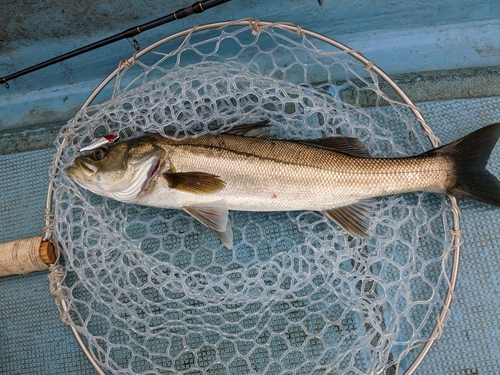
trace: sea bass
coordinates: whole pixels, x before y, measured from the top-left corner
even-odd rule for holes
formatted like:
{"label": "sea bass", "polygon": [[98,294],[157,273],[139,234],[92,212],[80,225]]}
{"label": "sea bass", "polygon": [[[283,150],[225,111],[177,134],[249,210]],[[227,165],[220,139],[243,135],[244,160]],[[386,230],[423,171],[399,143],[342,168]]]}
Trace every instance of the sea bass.
{"label": "sea bass", "polygon": [[465,197],[500,207],[500,181],[486,169],[488,158],[500,135],[500,123],[487,126],[449,144],[413,157],[395,158],[371,158],[357,138],[333,137],[307,141],[290,141],[273,139],[267,132],[267,122],[232,128],[230,132],[217,135],[206,134],[195,138],[176,140],[157,135],[149,135],[115,144],[105,148],[101,147],[86,155],[78,156],[67,171],[78,184],[94,193],[128,203],[171,209],[182,209],[215,232],[226,246],[232,247],[233,237],[227,210],[258,211],[281,211],[304,210],[321,211],[353,236],[369,237],[370,198],[394,194],[418,191],[445,193],[458,197]]}

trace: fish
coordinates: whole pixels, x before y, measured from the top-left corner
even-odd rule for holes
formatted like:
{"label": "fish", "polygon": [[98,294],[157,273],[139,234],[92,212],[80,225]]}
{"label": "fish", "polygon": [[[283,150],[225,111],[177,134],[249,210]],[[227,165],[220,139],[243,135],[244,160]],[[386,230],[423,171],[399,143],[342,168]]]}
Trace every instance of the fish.
{"label": "fish", "polygon": [[357,138],[339,136],[310,140],[282,140],[270,136],[268,120],[257,123],[239,126],[220,134],[207,134],[191,138],[177,139],[155,134],[149,134],[96,149],[91,153],[77,156],[66,171],[80,186],[96,194],[126,203],[170,209],[181,209],[215,232],[229,249],[233,244],[233,235],[228,214],[229,210],[250,211],[291,211],[306,210],[322,212],[352,236],[361,238],[370,236],[371,201],[376,197],[420,191],[447,194],[457,197],[471,199],[500,207],[500,181],[485,168],[490,155],[500,135],[500,123],[489,125],[451,143],[411,157],[389,158],[372,158]]}

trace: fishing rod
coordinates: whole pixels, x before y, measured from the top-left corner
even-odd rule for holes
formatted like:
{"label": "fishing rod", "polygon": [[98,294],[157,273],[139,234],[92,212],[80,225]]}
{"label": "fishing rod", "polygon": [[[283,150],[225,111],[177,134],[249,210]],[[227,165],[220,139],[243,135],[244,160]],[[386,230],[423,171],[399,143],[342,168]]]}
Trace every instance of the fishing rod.
{"label": "fishing rod", "polygon": [[[62,55],[53,58],[6,76],[0,78],[0,82],[8,89],[10,87],[7,82],[11,80],[38,70],[79,55],[127,38],[132,38],[140,33],[176,20],[186,17],[195,13],[200,13],[211,8],[230,1],[231,0],[203,0],[176,11],[170,14],[141,25],[132,27],[122,32],[77,49]],[[140,50],[138,43],[134,40],[133,45],[136,50]]]}

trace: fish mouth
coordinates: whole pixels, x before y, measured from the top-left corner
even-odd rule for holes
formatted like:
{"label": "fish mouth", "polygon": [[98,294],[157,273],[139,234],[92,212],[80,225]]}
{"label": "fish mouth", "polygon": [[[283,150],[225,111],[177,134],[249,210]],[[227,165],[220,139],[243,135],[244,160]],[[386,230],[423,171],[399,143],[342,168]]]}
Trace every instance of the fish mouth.
{"label": "fish mouth", "polygon": [[73,165],[68,167],[64,170],[72,177],[75,178],[80,178],[80,173],[79,175],[78,168],[75,166]]}
{"label": "fish mouth", "polygon": [[66,168],[66,172],[71,176],[76,179],[83,180],[88,180],[91,176],[95,174],[97,168],[93,166],[78,159],[75,159],[74,163],[75,164]]}

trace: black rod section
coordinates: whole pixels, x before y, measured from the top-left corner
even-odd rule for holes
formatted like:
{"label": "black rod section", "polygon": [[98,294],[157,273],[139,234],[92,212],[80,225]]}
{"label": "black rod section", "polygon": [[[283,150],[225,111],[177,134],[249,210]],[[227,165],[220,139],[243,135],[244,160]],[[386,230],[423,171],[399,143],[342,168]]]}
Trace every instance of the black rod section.
{"label": "black rod section", "polygon": [[141,25],[132,27],[122,32],[80,48],[59,56],[53,58],[14,73],[4,77],[0,78],[0,83],[9,89],[8,81],[41,69],[57,63],[82,54],[107,45],[126,38],[132,38],[140,33],[162,25],[172,21],[186,17],[194,13],[200,13],[211,8],[230,1],[231,0],[203,0],[181,9],[173,13]]}

